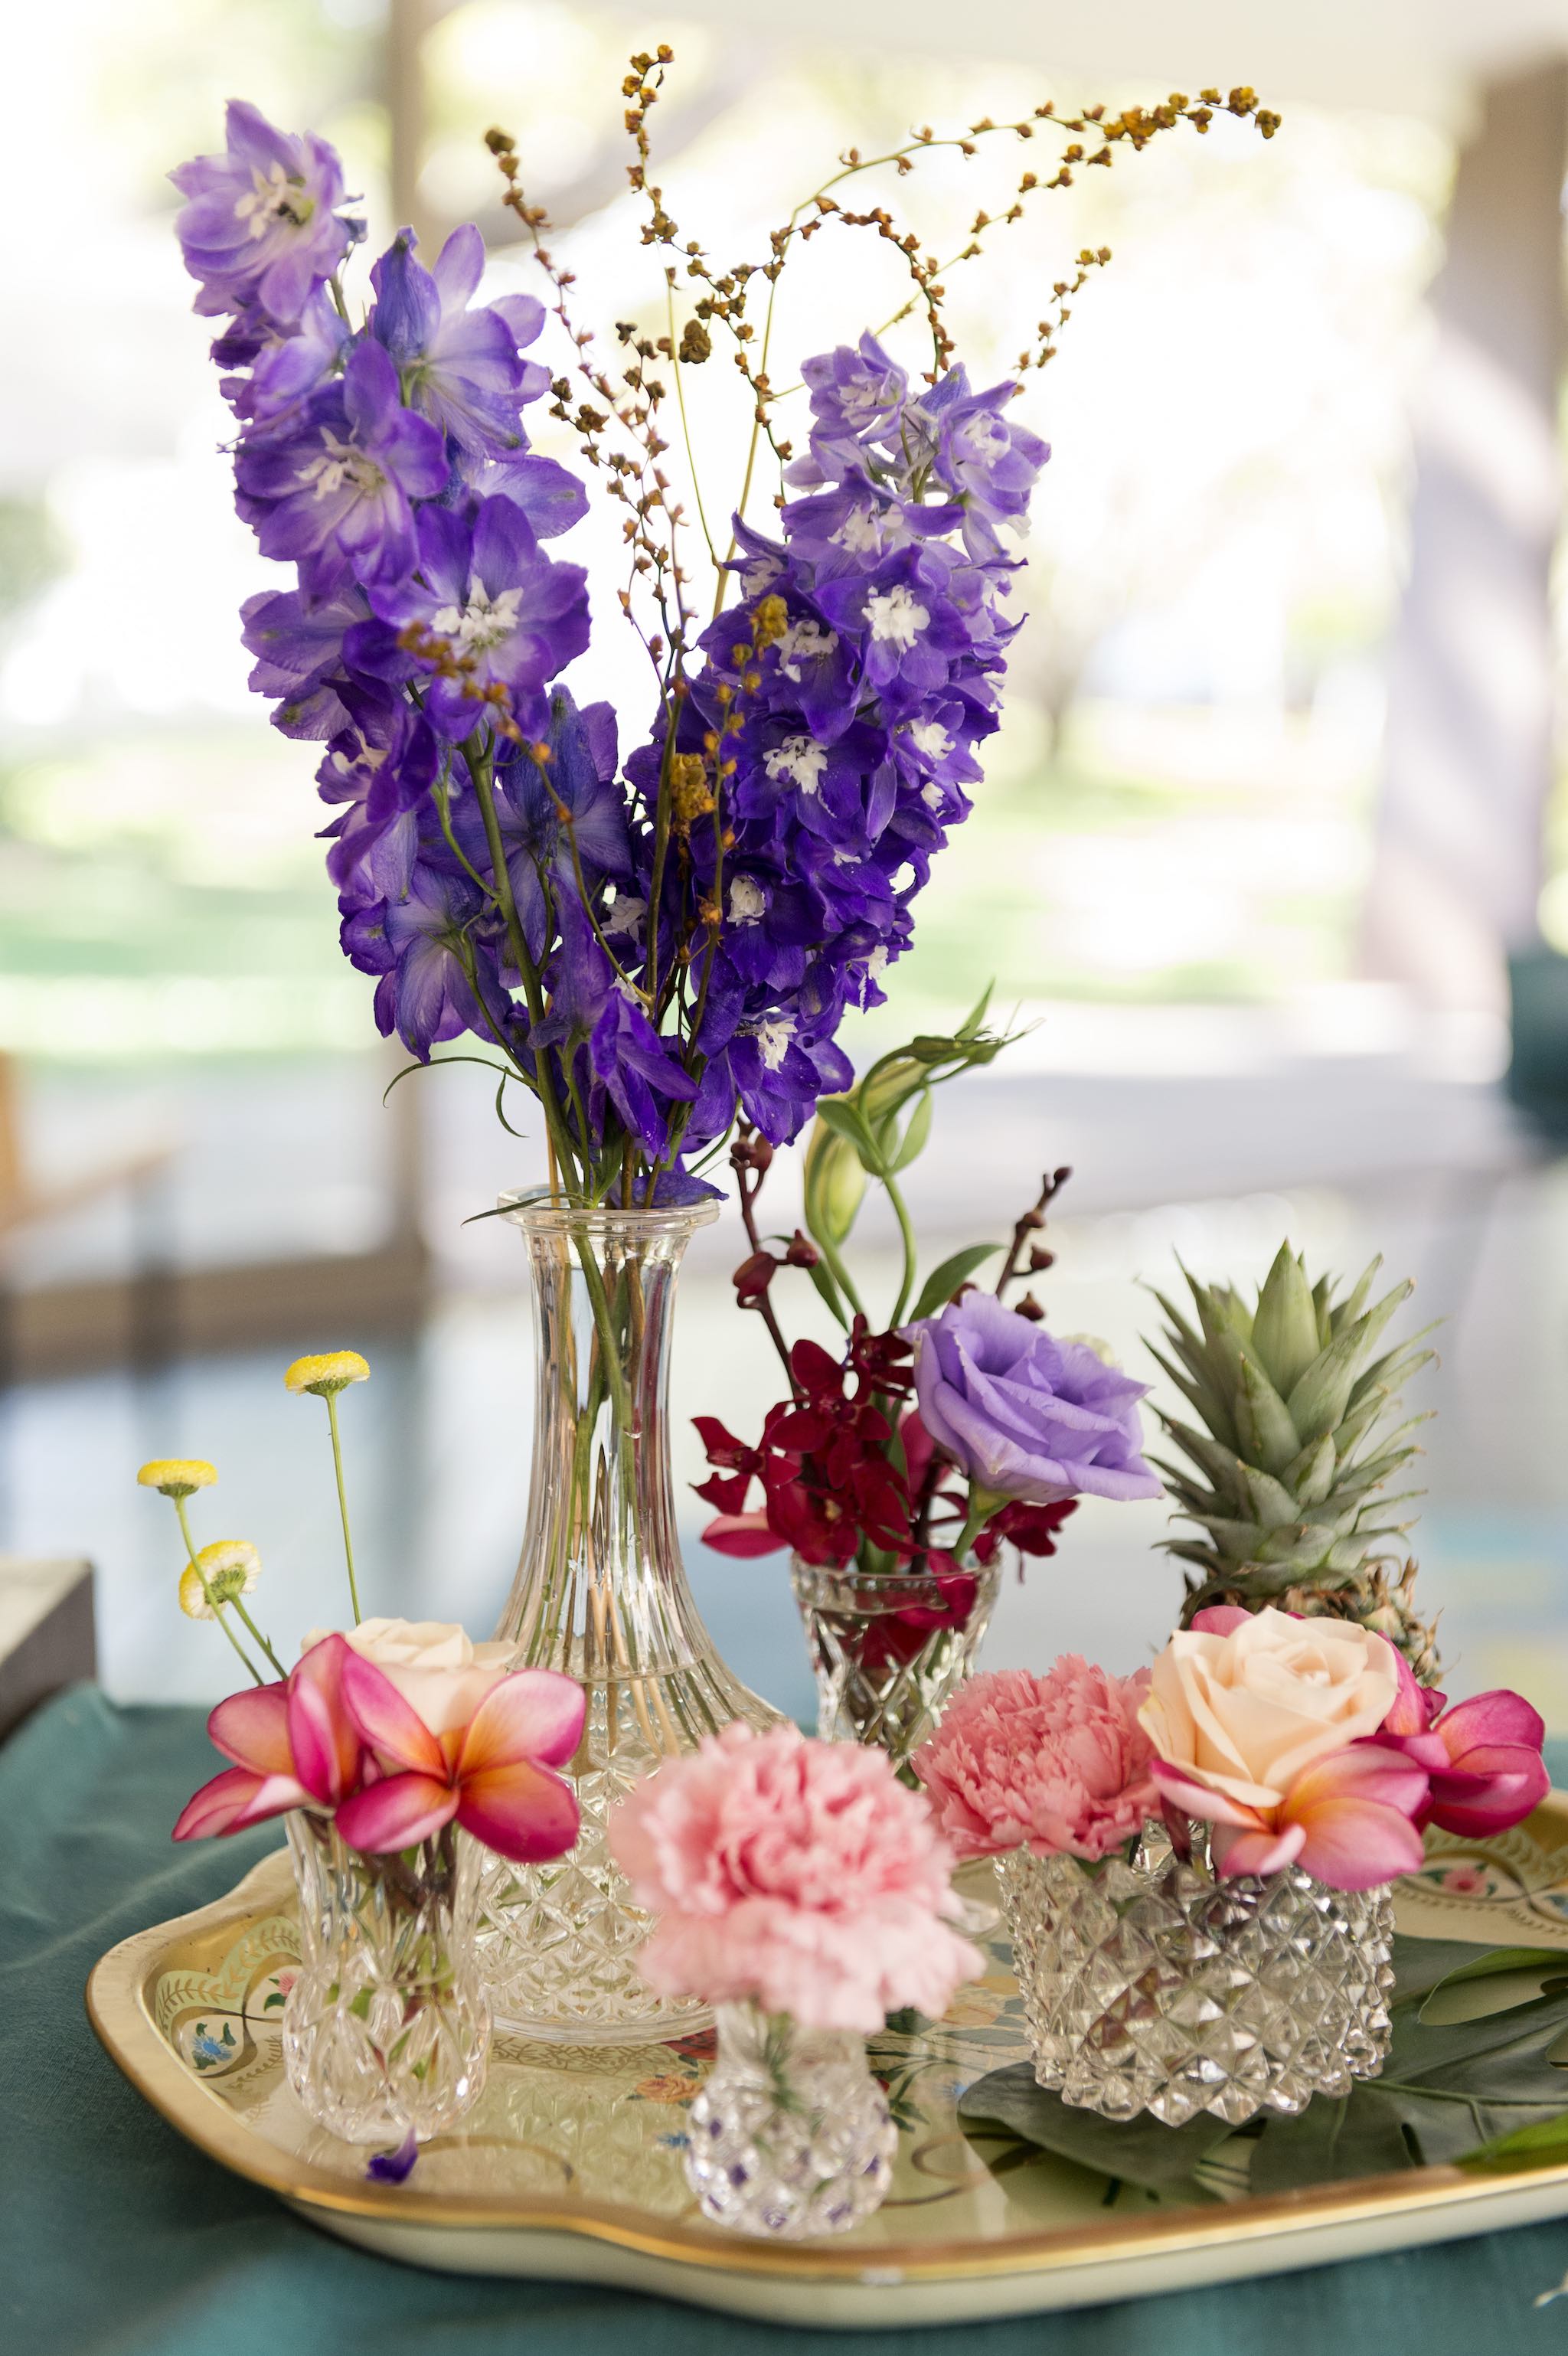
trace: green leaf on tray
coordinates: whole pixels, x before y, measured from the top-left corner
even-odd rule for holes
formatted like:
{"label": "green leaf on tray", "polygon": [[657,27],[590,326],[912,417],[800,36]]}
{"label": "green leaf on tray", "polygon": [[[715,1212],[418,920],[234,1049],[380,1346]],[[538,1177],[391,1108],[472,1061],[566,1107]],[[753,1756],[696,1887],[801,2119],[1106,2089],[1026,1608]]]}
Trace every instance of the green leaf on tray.
{"label": "green leaf on tray", "polygon": [[[1239,2162],[1232,2180],[1254,2195],[1458,2160],[1525,2160],[1568,2153],[1568,1955],[1560,1951],[1398,1938],[1394,1941],[1395,1987],[1392,2047],[1381,2074],[1338,2100],[1317,2096],[1295,2118],[1270,2112],[1235,2130],[1207,2115],[1174,2130],[1147,2116],[1122,2124],[1069,2105],[1036,2083],[1028,2062],[993,2072],[968,2087],[959,2104],[960,2121],[978,2136],[991,2122],[1043,2150],[1169,2199],[1203,2201],[1224,2197],[1200,2170],[1222,2160]],[[1468,2018],[1431,2018],[1438,1991],[1473,2011]]]}

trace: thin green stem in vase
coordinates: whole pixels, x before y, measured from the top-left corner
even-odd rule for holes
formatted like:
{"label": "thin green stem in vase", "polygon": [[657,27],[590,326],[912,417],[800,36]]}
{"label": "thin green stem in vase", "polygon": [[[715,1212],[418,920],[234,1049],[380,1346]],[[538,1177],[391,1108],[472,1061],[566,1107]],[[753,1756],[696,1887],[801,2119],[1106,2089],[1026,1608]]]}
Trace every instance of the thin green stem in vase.
{"label": "thin green stem in vase", "polygon": [[355,1624],[359,1625],[362,1617],[357,1594],[352,1539],[342,1458],[336,1392],[329,1389],[325,1394],[328,1414],[336,1478],[343,1535],[351,1605]]}

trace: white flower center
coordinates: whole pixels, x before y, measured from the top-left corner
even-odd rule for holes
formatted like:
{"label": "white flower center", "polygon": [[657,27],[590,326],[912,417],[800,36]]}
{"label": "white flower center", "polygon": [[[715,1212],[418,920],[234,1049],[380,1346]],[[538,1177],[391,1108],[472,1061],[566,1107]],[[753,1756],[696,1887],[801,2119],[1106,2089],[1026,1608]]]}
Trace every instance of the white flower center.
{"label": "white flower center", "polygon": [[831,654],[838,645],[836,634],[824,628],[815,620],[807,618],[790,625],[776,642],[780,669],[785,677],[797,683],[802,677],[800,665],[805,661],[820,659]]}
{"label": "white flower center", "polygon": [[867,378],[859,378],[841,389],[839,396],[841,408],[847,420],[857,426],[863,426],[877,418],[888,404],[888,390],[885,384]]}
{"label": "white flower center", "polygon": [[792,1016],[779,1016],[759,1023],[754,1029],[763,1065],[770,1071],[778,1070],[795,1032],[796,1024]]}
{"label": "white flower center", "polygon": [[339,493],[347,487],[362,497],[381,488],[387,477],[372,456],[324,428],[322,434],[324,451],[296,471],[296,479],[303,484],[312,486],[316,501]]}
{"label": "white flower center", "polygon": [[765,895],[761,886],[751,877],[741,875],[732,879],[730,885],[729,914],[731,922],[737,925],[758,923],[766,906]]}
{"label": "white flower center", "polygon": [[911,649],[918,634],[930,624],[929,610],[920,605],[908,586],[900,583],[887,592],[875,594],[867,599],[866,616],[873,639],[891,643],[901,652]]}
{"label": "white flower center", "polygon": [[819,793],[821,776],[827,759],[827,751],[805,735],[795,735],[764,755],[764,770],[771,782],[787,779],[806,794]]}
{"label": "white flower center", "polygon": [[1008,445],[1010,437],[1005,426],[993,414],[983,412],[973,419],[962,429],[960,438],[966,452],[983,461]]}
{"label": "white flower center", "polygon": [[934,812],[939,810],[944,807],[944,798],[942,787],[933,781],[929,781],[922,787],[922,798],[924,805]]}
{"label": "white flower center", "polygon": [[833,542],[853,554],[879,552],[883,544],[880,521],[875,510],[869,508],[858,506],[851,509],[843,524],[831,537]]}
{"label": "white flower center", "polygon": [[926,720],[912,723],[908,732],[912,742],[922,755],[934,763],[945,759],[953,748],[953,736],[935,720]]}
{"label": "white flower center", "polygon": [[248,222],[248,236],[254,241],[263,238],[274,224],[281,221],[301,228],[310,220],[315,209],[315,199],[305,192],[302,183],[290,177],[281,162],[274,162],[264,177],[259,168],[252,166],[252,188],[237,198],[234,208],[235,218]]}
{"label": "white flower center", "polygon": [[474,587],[464,606],[446,605],[432,616],[432,628],[454,642],[461,651],[478,654],[489,650],[515,631],[522,593],[520,588],[505,589],[493,599],[481,586]]}
{"label": "white flower center", "polygon": [[865,960],[864,967],[866,976],[869,980],[879,978],[885,969],[889,961],[889,952],[885,944],[879,944],[869,953]]}
{"label": "white flower center", "polygon": [[617,891],[611,907],[603,921],[603,929],[606,937],[621,934],[634,938],[640,930],[646,914],[646,902],[645,898]]}
{"label": "white flower center", "polygon": [[779,578],[782,569],[780,562],[772,556],[764,555],[754,558],[741,567],[739,575],[744,598],[749,600],[763,593]]}

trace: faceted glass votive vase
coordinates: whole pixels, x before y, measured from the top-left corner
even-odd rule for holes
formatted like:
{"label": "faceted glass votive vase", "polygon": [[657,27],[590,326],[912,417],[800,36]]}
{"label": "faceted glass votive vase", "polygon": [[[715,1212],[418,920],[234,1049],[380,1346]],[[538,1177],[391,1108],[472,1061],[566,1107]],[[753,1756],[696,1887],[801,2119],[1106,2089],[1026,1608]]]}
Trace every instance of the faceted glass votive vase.
{"label": "faceted glass votive vase", "polygon": [[1122,2121],[1147,2112],[1174,2127],[1206,2111],[1237,2126],[1264,2108],[1296,2114],[1317,2094],[1338,2096],[1380,2072],[1389,2046],[1392,1902],[1387,1885],[1359,1894],[1330,1890],[1296,1867],[1264,1877],[1218,1879],[1202,1861],[1182,1862],[1161,1845],[1132,1865],[1117,1856],[1093,1866],[1066,1856],[1037,1857],[1023,1849],[995,1860],[1040,2083],[1069,2103]]}
{"label": "faceted glass votive vase", "polygon": [[686,2173],[708,2221],[755,2235],[791,2240],[846,2231],[875,2211],[888,2192],[898,2136],[885,2094],[869,2070],[864,2038],[851,2031],[805,2029],[784,2015],[765,2013],[751,2002],[717,2007],[718,2058],[689,2111]]}
{"label": "faceted glass votive vase", "polygon": [[475,1937],[482,1849],[454,1826],[397,1855],[370,1856],[347,1847],[329,1819],[297,1810],[286,1821],[299,1897],[302,1963],[284,2003],[282,2046],[289,2084],[312,2120],[348,2143],[381,2144],[441,2134],[471,2107],[485,2083],[491,2022],[478,1968]]}
{"label": "faceted glass votive vase", "polygon": [[812,1566],[794,1557],[792,1582],[816,1682],[819,1739],[880,1745],[909,1782],[909,1756],[932,1731],[944,1706],[971,1673],[995,1605],[1000,1580],[1000,1562],[949,1575],[896,1572],[869,1578],[854,1567]]}

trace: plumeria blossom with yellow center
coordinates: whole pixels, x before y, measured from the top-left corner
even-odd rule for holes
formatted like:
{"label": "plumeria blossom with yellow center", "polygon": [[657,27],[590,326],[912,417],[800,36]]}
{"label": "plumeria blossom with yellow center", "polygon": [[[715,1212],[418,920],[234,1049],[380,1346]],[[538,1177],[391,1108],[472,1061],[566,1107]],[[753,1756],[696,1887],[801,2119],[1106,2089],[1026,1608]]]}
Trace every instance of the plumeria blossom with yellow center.
{"label": "plumeria blossom with yellow center", "polygon": [[139,1469],[136,1478],[139,1485],[154,1489],[173,1500],[182,1500],[199,1489],[215,1484],[218,1479],[217,1470],[204,1460],[152,1460]]}
{"label": "plumeria blossom with yellow center", "polygon": [[292,1392],[330,1397],[350,1385],[368,1379],[370,1372],[367,1360],[357,1353],[347,1350],[303,1356],[291,1363],[284,1375],[285,1387]]}

